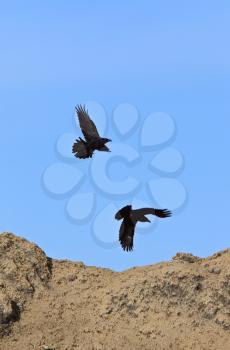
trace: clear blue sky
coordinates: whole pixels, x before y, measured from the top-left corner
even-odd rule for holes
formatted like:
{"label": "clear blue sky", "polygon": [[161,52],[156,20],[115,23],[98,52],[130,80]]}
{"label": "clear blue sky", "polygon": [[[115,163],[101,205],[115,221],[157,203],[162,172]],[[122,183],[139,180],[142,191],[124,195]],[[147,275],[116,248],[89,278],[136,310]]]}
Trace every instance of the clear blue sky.
{"label": "clear blue sky", "polygon": [[[1,1],[0,24],[1,49],[0,62],[0,112],[1,120],[0,155],[1,159],[0,186],[0,231],[9,231],[33,241],[43,248],[50,257],[82,261],[86,264],[107,267],[120,270],[136,265],[143,265],[169,259],[179,251],[186,251],[201,256],[206,256],[230,246],[229,198],[230,194],[229,136],[230,128],[230,1],[149,1],[63,1],[46,1]],[[76,104],[86,100],[93,100],[104,106],[110,120],[113,110],[121,103],[126,102],[137,107],[143,121],[150,113],[161,111],[172,115],[177,125],[177,135],[173,145],[183,153],[185,160],[184,171],[178,176],[188,191],[188,202],[182,211],[166,222],[159,224],[152,234],[137,235],[134,254],[124,253],[119,246],[110,249],[97,244],[90,233],[91,222],[79,225],[68,219],[65,212],[65,206],[69,196],[53,198],[47,194],[42,185],[42,174],[49,165],[63,160],[54,148],[57,138],[65,132],[75,133],[73,111]],[[105,199],[94,190],[99,205]],[[89,181],[87,192],[93,190]],[[76,162],[69,160],[71,165],[76,166]]]}

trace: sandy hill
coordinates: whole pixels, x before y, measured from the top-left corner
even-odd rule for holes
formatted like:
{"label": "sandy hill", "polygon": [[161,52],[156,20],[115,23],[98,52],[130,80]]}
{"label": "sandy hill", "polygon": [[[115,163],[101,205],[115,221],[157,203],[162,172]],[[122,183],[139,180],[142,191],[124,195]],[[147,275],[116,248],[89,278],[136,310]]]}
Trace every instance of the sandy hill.
{"label": "sandy hill", "polygon": [[50,259],[38,246],[12,234],[4,233],[0,235],[0,350],[73,350],[77,349],[88,350],[136,349],[153,350],[183,350],[187,349],[226,350],[230,349],[230,249],[220,252],[206,259],[201,259],[190,254],[178,253],[172,261],[144,267],[135,268],[119,273],[109,270],[86,266],[82,263]]}

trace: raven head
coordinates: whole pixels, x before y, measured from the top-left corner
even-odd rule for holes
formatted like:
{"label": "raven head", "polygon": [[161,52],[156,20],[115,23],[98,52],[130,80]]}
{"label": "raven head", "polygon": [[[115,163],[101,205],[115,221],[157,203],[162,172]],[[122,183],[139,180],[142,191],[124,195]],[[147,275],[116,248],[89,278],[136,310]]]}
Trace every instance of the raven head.
{"label": "raven head", "polygon": [[112,152],[110,150],[105,144],[112,141],[113,140],[111,140],[107,138],[101,138],[101,142],[102,146],[100,147],[100,151],[108,152]]}
{"label": "raven head", "polygon": [[105,138],[101,138],[102,143],[106,144],[107,143],[113,141],[111,139]]}
{"label": "raven head", "polygon": [[120,220],[130,215],[130,214],[132,210],[132,206],[130,205],[128,205],[126,206],[121,209],[116,213],[115,218],[116,220]]}

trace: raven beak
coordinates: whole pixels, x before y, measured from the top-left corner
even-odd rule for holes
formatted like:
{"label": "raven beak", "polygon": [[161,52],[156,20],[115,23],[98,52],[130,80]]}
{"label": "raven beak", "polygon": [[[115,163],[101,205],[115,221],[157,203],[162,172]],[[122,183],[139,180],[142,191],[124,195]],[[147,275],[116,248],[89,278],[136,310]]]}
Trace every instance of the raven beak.
{"label": "raven beak", "polygon": [[121,212],[117,212],[115,216],[116,221],[117,220],[121,220],[122,218],[121,214],[119,213]]}

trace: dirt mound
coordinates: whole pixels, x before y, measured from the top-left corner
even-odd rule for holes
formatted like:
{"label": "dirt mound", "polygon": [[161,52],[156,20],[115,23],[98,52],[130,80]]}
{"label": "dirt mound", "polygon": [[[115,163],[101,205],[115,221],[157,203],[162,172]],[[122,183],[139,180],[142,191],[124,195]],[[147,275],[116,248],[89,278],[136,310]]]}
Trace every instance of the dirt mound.
{"label": "dirt mound", "polygon": [[0,334],[8,330],[8,325],[12,322],[19,320],[21,312],[23,309],[25,302],[29,300],[34,293],[36,288],[38,291],[46,285],[51,275],[51,259],[48,259],[43,251],[35,245],[25,240],[8,233],[5,233],[0,236],[0,315]]}
{"label": "dirt mound", "polygon": [[220,252],[207,259],[201,259],[190,254],[178,253],[172,261],[150,266],[135,268],[119,273],[94,267],[87,267],[82,263],[52,260],[37,246],[6,232],[0,236],[0,350],[73,350],[77,349],[92,350],[124,349],[169,350],[196,349],[215,350],[230,349],[230,250]]}

